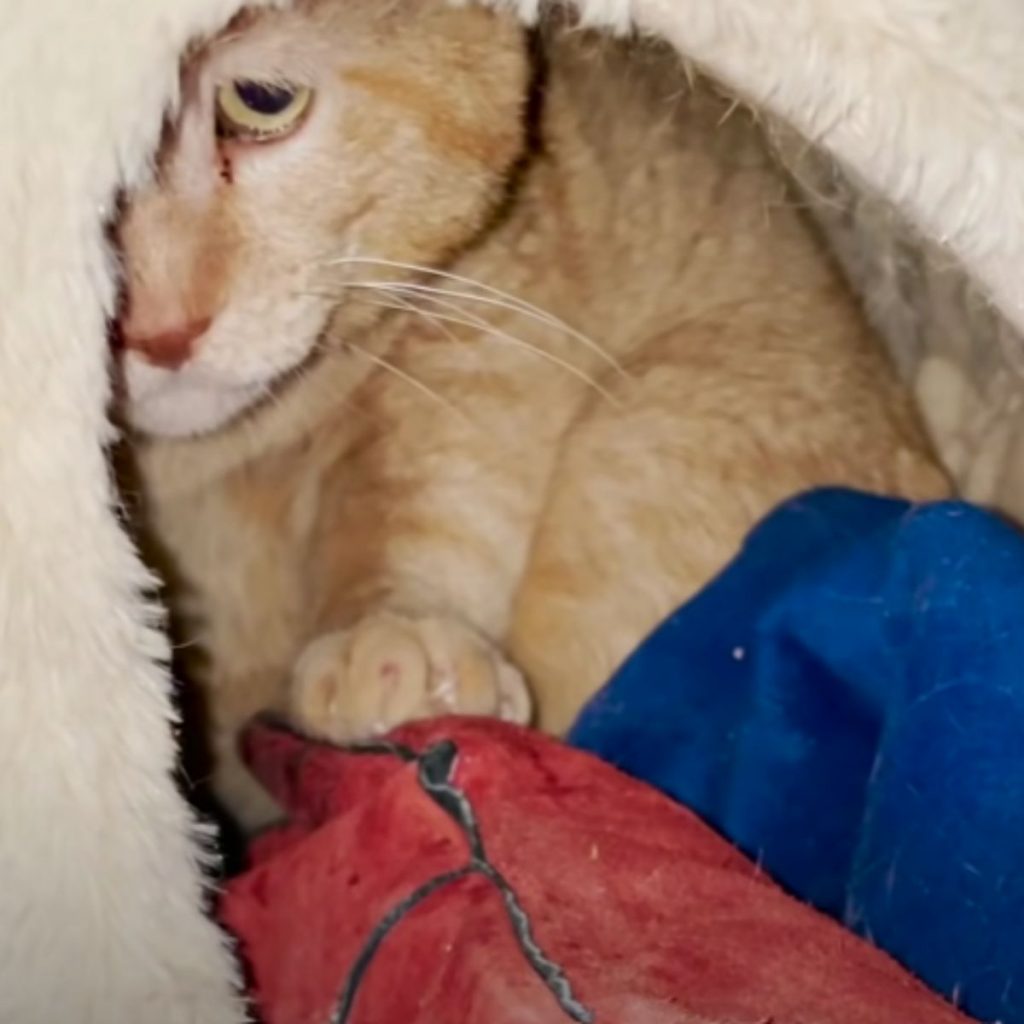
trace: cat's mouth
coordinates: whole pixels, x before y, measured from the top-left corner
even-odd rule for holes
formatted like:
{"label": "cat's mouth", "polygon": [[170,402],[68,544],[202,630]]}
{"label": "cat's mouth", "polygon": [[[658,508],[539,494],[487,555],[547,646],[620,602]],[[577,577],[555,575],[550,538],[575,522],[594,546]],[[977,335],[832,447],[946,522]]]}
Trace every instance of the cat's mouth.
{"label": "cat's mouth", "polygon": [[167,439],[196,438],[229,427],[248,413],[257,414],[264,406],[280,402],[284,391],[298,377],[308,374],[324,350],[322,335],[326,328],[329,308],[323,300],[273,301],[268,296],[264,302],[234,305],[201,324],[202,331],[190,324],[195,336],[184,359],[153,358],[153,351],[124,346],[120,354],[123,412],[127,424],[140,433]]}

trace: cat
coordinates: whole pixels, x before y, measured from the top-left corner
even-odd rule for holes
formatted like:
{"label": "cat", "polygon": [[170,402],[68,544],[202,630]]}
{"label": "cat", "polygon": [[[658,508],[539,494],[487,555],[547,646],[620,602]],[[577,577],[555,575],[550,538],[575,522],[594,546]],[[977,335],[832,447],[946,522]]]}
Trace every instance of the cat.
{"label": "cat", "polygon": [[753,523],[779,501],[812,485],[841,484],[928,500],[949,492],[914,412],[820,241],[794,204],[753,119],[708,84],[685,78],[677,58],[651,44],[610,42],[564,26],[528,31],[507,15],[438,0],[303,0],[290,9],[246,14],[186,61],[180,110],[167,127],[153,182],[129,197],[118,232],[126,290],[119,326],[125,398],[151,525],[181,582],[171,600],[205,660],[192,666],[208,700],[216,793],[248,828],[269,820],[274,807],[245,773],[236,748],[239,728],[259,710],[281,711],[306,731],[341,742],[374,735],[408,718],[447,712],[495,715],[558,733],[647,633],[726,564]]}

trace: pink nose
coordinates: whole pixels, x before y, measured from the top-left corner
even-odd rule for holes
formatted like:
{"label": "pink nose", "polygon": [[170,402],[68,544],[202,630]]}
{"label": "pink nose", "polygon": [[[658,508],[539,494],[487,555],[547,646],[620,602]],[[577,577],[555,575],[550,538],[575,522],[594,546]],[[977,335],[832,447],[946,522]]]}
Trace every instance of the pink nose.
{"label": "pink nose", "polygon": [[144,337],[127,332],[123,333],[122,342],[125,349],[137,352],[153,365],[168,369],[176,369],[183,365],[191,356],[197,339],[203,335],[212,323],[210,317],[188,323],[180,328]]}

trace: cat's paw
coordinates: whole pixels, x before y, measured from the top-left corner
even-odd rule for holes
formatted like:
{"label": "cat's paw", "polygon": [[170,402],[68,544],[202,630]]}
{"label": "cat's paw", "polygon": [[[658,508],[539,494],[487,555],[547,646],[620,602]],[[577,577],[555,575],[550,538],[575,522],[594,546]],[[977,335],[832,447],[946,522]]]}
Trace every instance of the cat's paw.
{"label": "cat's paw", "polygon": [[520,723],[530,720],[531,702],[523,677],[487,640],[458,620],[440,617],[414,617],[380,611],[365,618],[350,629],[324,635],[311,642],[295,664],[289,696],[291,718],[301,730],[341,743],[376,736],[405,721],[451,713],[491,716]]}

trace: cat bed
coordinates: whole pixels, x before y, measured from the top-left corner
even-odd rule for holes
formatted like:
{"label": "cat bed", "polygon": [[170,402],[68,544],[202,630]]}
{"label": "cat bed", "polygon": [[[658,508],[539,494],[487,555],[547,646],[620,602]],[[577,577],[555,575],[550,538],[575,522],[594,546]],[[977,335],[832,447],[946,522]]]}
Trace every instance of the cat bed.
{"label": "cat bed", "polygon": [[250,763],[291,812],[293,823],[266,837],[255,852],[255,866],[229,886],[222,907],[224,920],[238,936],[250,967],[254,998],[264,1024],[473,1021],[497,1024],[758,1022],[836,1024],[956,1024],[967,1019],[919,985],[884,955],[785,893],[687,810],[595,759],[538,734],[493,721],[449,720],[406,727],[391,735],[389,745],[347,751],[305,742],[289,733],[258,726],[249,736]]}
{"label": "cat bed", "polygon": [[912,391],[938,453],[954,478],[961,496],[1024,521],[1024,337],[1009,316],[992,305],[944,246],[921,235],[888,199],[857,185],[854,178],[824,152],[809,146],[786,129],[776,129],[776,142],[799,199],[816,219],[888,348],[898,370]]}
{"label": "cat bed", "polygon": [[789,501],[754,531],[733,566],[654,633],[579,717],[569,739],[681,800],[743,849],[791,892],[852,925],[979,1019],[1024,1024],[1024,882],[1018,868],[1024,848],[1024,764],[1019,756],[1024,727],[1024,630],[1024,533],[964,503],[917,506],[846,491],[819,491]]}
{"label": "cat bed", "polygon": [[[218,30],[241,6],[241,0],[38,0],[5,9],[0,58],[5,117],[0,202],[5,212],[0,281],[0,796],[0,1019],[31,1023],[150,1020],[157,1006],[162,1024],[236,1024],[245,1017],[225,943],[202,911],[204,839],[174,785],[171,692],[158,616],[146,595],[150,583],[120,523],[103,448],[110,439],[105,318],[113,309],[116,276],[105,230],[120,188],[139,182],[158,143],[162,115],[177,93],[179,56],[196,36]],[[974,495],[1019,512],[1017,335],[1024,322],[1024,66],[1018,58],[1024,11],[1018,0],[905,0],[852,4],[842,0],[583,0],[577,5],[595,24],[634,25],[667,40],[801,140],[788,150],[796,167],[812,141],[829,157],[821,175],[841,206],[829,230],[912,377],[947,460]],[[952,266],[954,284],[931,287],[932,273]],[[535,14],[536,0],[518,0],[522,14]]]}

